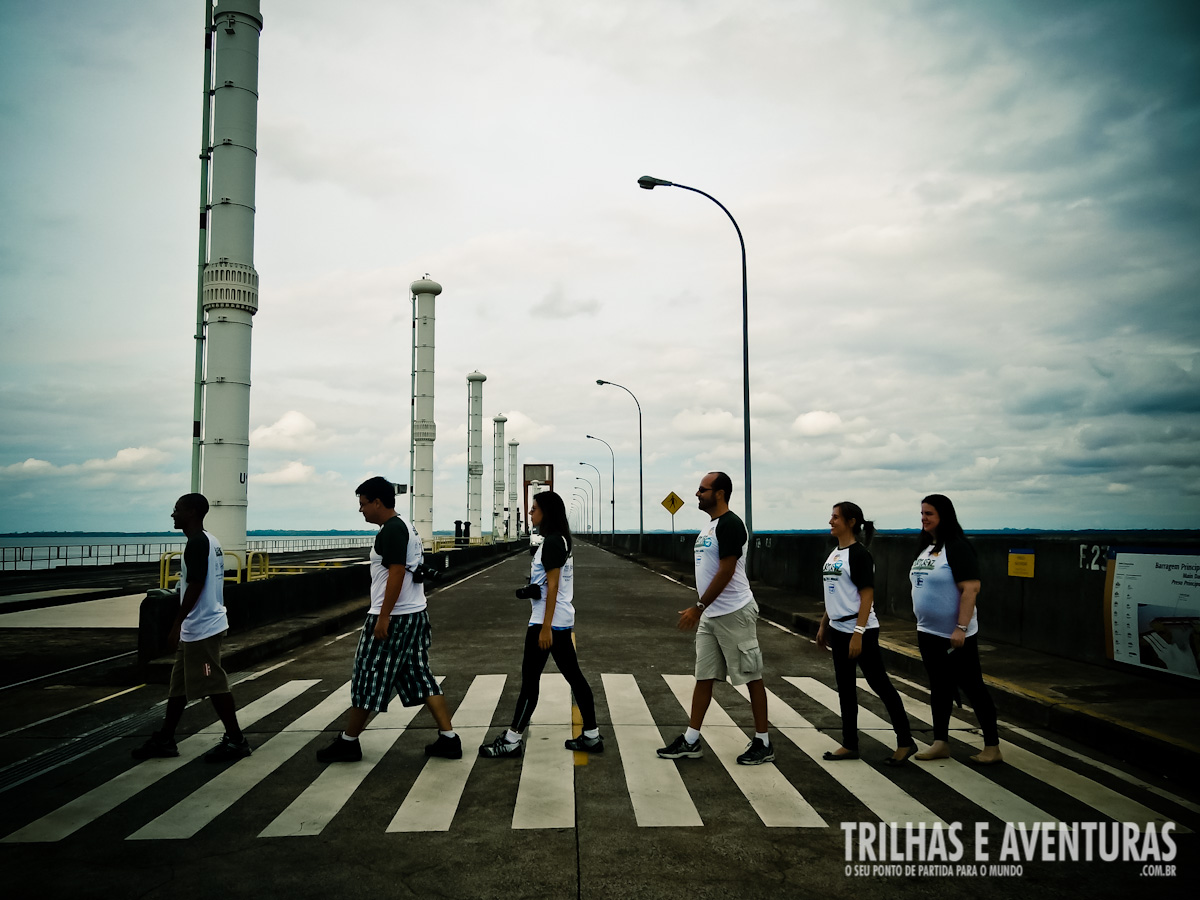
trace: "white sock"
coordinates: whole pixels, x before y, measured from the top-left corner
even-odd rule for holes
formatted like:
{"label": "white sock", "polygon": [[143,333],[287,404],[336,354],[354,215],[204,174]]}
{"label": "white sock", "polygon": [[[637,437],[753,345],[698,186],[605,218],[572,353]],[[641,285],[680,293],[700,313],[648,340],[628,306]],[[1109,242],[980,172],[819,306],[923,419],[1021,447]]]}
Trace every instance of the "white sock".
{"label": "white sock", "polygon": [[685,740],[690,744],[694,744],[699,741],[700,735],[699,729],[696,729],[689,726],[685,733]]}
{"label": "white sock", "polygon": [[457,736],[455,730],[450,730],[448,731],[439,731],[440,735],[450,739],[452,739]]}
{"label": "white sock", "polygon": [[765,746],[770,747],[770,741],[768,733],[760,733],[756,732],[754,737],[762,742]]}
{"label": "white sock", "polygon": [[599,737],[599,731],[598,726],[597,728],[589,729],[583,731],[583,736],[589,739],[595,739]]}
{"label": "white sock", "polygon": [[348,735],[344,732],[340,734],[341,739],[352,742],[358,742],[358,737],[352,737]]}
{"label": "white sock", "polygon": [[505,736],[505,741],[508,743],[520,743],[522,739],[521,733],[516,732],[510,729],[508,729]]}

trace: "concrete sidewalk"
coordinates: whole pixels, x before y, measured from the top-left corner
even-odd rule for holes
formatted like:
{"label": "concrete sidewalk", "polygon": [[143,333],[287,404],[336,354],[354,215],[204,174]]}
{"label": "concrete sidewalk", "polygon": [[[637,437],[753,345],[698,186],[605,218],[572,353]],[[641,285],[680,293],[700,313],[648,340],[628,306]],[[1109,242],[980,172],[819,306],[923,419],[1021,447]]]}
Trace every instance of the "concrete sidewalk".
{"label": "concrete sidewalk", "polygon": [[[1000,714],[1030,725],[1039,726],[1190,785],[1200,784],[1200,685],[1175,677],[1085,664],[1007,644],[987,641],[986,603],[982,609],[979,647],[984,675]],[[824,609],[823,601],[752,582],[761,617],[801,634],[815,637]],[[927,686],[927,679],[917,646],[915,623],[897,617],[880,615],[881,645],[890,673]],[[616,550],[616,554],[694,588],[694,572],[689,568],[656,558]]]}

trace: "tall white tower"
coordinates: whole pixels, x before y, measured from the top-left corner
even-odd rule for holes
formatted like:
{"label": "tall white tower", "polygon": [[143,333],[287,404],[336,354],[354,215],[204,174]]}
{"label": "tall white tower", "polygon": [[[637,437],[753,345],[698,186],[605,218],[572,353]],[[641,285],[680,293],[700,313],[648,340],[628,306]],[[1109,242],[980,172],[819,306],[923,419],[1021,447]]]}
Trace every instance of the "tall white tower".
{"label": "tall white tower", "polygon": [[508,537],[512,539],[518,537],[520,526],[518,484],[517,474],[518,470],[517,451],[520,442],[513,440],[508,442],[508,492],[509,500]]}
{"label": "tall white tower", "polygon": [[505,475],[504,471],[505,459],[505,449],[504,434],[507,418],[501,414],[493,417],[494,429],[493,504],[492,523],[492,541],[498,541],[502,538],[501,531],[504,526],[504,518],[503,514],[505,487]]}
{"label": "tall white tower", "polygon": [[213,19],[214,73],[212,83],[208,257],[202,276],[202,305],[206,319],[202,430],[200,444],[200,489],[211,503],[206,525],[226,550],[238,554],[245,563],[252,318],[258,307],[259,276],[253,266],[259,42],[262,23],[259,0],[219,0]]}
{"label": "tall white tower", "polygon": [[472,537],[482,536],[482,477],[483,471],[482,448],[482,402],[483,384],[487,377],[477,371],[467,375],[468,389],[468,513],[467,520],[470,524]]}
{"label": "tall white tower", "polygon": [[412,282],[410,286],[414,299],[414,332],[412,420],[411,437],[412,442],[411,465],[411,519],[413,526],[426,545],[431,545],[433,534],[433,468],[436,431],[434,415],[435,298],[443,291],[440,284],[426,278]]}

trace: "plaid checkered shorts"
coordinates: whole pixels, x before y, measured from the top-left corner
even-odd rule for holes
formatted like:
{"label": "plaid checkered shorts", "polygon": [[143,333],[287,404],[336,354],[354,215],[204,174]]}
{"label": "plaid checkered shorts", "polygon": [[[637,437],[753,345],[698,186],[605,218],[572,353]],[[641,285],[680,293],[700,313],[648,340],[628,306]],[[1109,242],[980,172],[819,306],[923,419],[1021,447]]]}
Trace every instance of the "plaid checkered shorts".
{"label": "plaid checkered shorts", "polygon": [[431,630],[426,610],[390,617],[388,635],[384,641],[374,638],[373,633],[378,617],[372,613],[367,615],[354,661],[351,689],[352,704],[355,708],[385,712],[392,697],[398,695],[403,706],[410,707],[422,704],[427,697],[443,694],[430,669],[428,651],[431,645]]}

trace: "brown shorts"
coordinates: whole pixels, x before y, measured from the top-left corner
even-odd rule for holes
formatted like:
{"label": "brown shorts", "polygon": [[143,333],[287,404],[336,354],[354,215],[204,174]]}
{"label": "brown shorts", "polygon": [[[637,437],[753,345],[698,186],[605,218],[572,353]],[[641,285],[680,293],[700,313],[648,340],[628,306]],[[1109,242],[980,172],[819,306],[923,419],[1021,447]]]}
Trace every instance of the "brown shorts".
{"label": "brown shorts", "polygon": [[180,641],[170,678],[169,697],[185,696],[189,701],[230,691],[226,674],[220,664],[221,646],[226,631],[201,640],[192,642]]}

